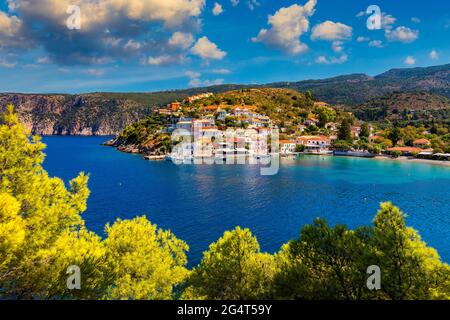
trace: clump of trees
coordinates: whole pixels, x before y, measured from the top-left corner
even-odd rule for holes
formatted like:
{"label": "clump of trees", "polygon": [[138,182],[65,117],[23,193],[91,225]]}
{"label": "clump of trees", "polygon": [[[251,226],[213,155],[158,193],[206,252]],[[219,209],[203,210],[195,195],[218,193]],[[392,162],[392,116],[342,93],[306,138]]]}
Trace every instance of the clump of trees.
{"label": "clump of trees", "polygon": [[[89,190],[87,186],[88,176],[83,173],[71,181],[67,189],[62,180],[50,177],[42,167],[44,146],[38,137],[30,138],[9,106],[0,129],[0,298],[7,299],[272,299],[450,299],[450,267],[441,261],[437,252],[424,244],[416,230],[405,226],[405,215],[391,203],[383,203],[372,225],[351,230],[342,225],[331,227],[322,219],[302,228],[299,238],[286,243],[277,254],[263,253],[255,236],[247,229],[238,228],[225,232],[204,254],[200,264],[191,270],[186,268],[188,245],[170,232],[159,229],[144,217],[138,217],[132,220],[117,220],[114,224],[105,226],[106,234],[104,239],[87,229],[81,215],[85,211]],[[372,265],[380,266],[381,274],[381,290],[367,289],[367,268]],[[77,266],[81,273],[81,286],[77,289],[69,288],[67,271],[70,266]]]}
{"label": "clump of trees", "polygon": [[[128,221],[118,221],[111,226],[106,227],[107,236],[104,240],[86,228],[81,215],[86,209],[86,202],[89,195],[88,176],[82,173],[70,182],[68,190],[61,179],[49,177],[47,173],[42,167],[44,145],[38,137],[29,138],[10,105],[0,128],[0,297],[20,299],[74,299],[78,298],[89,299],[109,298],[164,299],[173,298],[174,287],[183,281],[188,274],[186,253],[189,247],[169,232],[160,230],[143,217]],[[67,284],[67,268],[73,265],[79,267],[82,277],[82,284],[80,290],[69,290]]]}

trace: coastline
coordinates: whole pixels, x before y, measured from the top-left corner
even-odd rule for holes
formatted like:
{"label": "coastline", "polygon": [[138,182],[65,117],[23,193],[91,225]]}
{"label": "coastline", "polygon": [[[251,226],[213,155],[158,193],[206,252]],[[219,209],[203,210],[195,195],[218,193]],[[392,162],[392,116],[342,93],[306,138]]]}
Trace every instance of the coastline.
{"label": "coastline", "polygon": [[[413,158],[402,156],[395,158],[383,155],[379,155],[370,158],[366,157],[360,157],[348,155],[344,157],[355,158],[362,158],[374,160],[385,161],[390,161],[406,163],[426,164],[439,166],[450,167],[450,161],[437,160],[423,159]],[[117,140],[116,139],[112,139],[102,143],[102,146],[114,147],[119,152],[138,154],[142,155],[145,160],[156,161],[160,161],[165,159],[166,155],[159,155],[147,154],[139,150],[138,146],[134,145],[124,145],[116,144]],[[308,153],[310,154],[298,153],[300,154],[309,155],[313,155],[328,156],[333,157],[333,154],[316,154]],[[283,157],[289,156],[288,154]]]}
{"label": "coastline", "polygon": [[384,156],[377,156],[373,158],[372,159],[384,161],[394,161],[406,163],[410,163],[427,164],[443,166],[450,167],[450,161],[434,160],[425,159],[421,159],[405,157],[401,157],[395,158]]}

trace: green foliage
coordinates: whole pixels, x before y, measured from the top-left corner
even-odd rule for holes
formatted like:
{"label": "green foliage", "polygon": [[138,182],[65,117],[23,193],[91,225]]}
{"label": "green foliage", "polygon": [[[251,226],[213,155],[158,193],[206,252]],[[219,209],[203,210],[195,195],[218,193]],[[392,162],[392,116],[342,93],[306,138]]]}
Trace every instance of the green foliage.
{"label": "green foliage", "polygon": [[361,126],[361,130],[359,134],[360,138],[368,138],[370,136],[370,132],[369,127],[367,123],[363,123]]}
{"label": "green foliage", "polygon": [[118,220],[113,226],[106,226],[107,238],[104,243],[108,259],[112,265],[114,277],[114,284],[108,292],[108,298],[117,299],[173,299],[173,290],[175,286],[183,281],[187,274],[185,266],[187,262],[186,253],[188,247],[186,243],[177,239],[171,232],[159,230],[144,217],[139,217],[129,221]]}
{"label": "green foliage", "polygon": [[423,92],[395,92],[386,96],[378,97],[357,106],[349,106],[345,108],[349,111],[352,111],[360,120],[376,122],[389,120],[392,121],[418,122],[427,123],[431,117],[438,120],[447,120],[450,113],[450,100],[446,97],[434,94]]}
{"label": "green foliage", "polygon": [[298,144],[297,144],[295,148],[295,152],[302,152],[304,151],[306,147],[304,145]]}
{"label": "green foliage", "polygon": [[332,108],[324,106],[323,106],[316,108],[316,111],[319,117],[320,125],[322,127],[324,127],[327,123],[335,121],[336,117],[336,111]]}
{"label": "green foliage", "polygon": [[170,135],[162,131],[168,122],[170,122],[170,118],[162,115],[150,115],[144,119],[135,123],[124,130],[115,141],[115,146],[123,146],[132,145],[137,146],[148,153],[165,154],[172,150],[172,143]]}
{"label": "green foliage", "polygon": [[352,144],[353,138],[351,130],[351,125],[349,120],[345,118],[344,118],[341,123],[338,133],[338,140],[346,141]]}
{"label": "green foliage", "polygon": [[262,299],[269,298],[270,286],[271,280],[275,272],[274,256],[260,252],[259,243],[249,230],[238,228],[230,232],[226,232],[216,243],[211,244],[208,251],[204,253],[201,263],[193,270],[189,280],[188,279],[189,286],[185,293],[187,298],[218,299]]}
{"label": "green foliage", "polygon": [[[284,246],[278,255],[279,271],[274,280],[275,296],[290,299],[392,299],[396,300],[411,299],[450,299],[449,289],[450,267],[441,261],[436,251],[425,244],[415,230],[405,226],[405,215],[397,208],[390,203],[383,203],[373,222],[373,226],[350,230],[341,224],[331,228],[324,220],[318,220],[312,225],[303,227],[299,238]],[[367,288],[366,283],[368,276],[366,272],[367,268],[373,265],[379,266],[381,271],[381,289],[372,291]]]}
{"label": "green foliage", "polygon": [[367,240],[370,236],[370,229],[362,228],[355,230],[350,230],[341,224],[331,229],[325,221],[319,219],[312,225],[307,225],[302,229],[300,238],[291,242],[283,248],[279,255],[284,257],[280,272],[275,279],[275,295],[287,299],[359,299],[366,298],[371,292],[364,286],[367,278],[366,270],[367,266],[366,262],[373,253],[371,249],[367,244]]}
{"label": "green foliage", "polygon": [[270,88],[253,88],[251,89],[243,89],[225,92],[215,95],[211,97],[199,100],[193,103],[193,106],[214,104],[220,104],[225,109],[234,105],[253,105],[257,107],[257,112],[270,117],[273,122],[277,125],[290,122],[299,117],[306,112],[307,115],[313,108],[313,102],[312,97],[308,98],[303,94],[294,90]]}
{"label": "green foliage", "polygon": [[353,147],[352,143],[349,142],[344,140],[335,140],[334,142],[333,140],[331,147],[333,150],[342,151],[348,151],[352,149]]}
{"label": "green foliage", "polygon": [[449,266],[441,262],[436,250],[427,246],[421,239],[417,231],[405,225],[405,214],[390,203],[383,203],[373,222],[373,245],[376,251],[376,259],[375,264],[379,266],[383,272],[383,286],[382,290],[386,297],[393,300],[426,299],[433,299],[439,297],[449,297],[450,292],[446,286],[450,277],[449,270]]}
{"label": "green foliage", "polygon": [[[172,297],[174,286],[181,282],[187,273],[185,266],[187,245],[173,236],[170,232],[158,230],[142,217],[131,221],[119,221],[111,227],[107,227],[108,238],[104,241],[98,236],[86,229],[81,214],[85,211],[89,190],[87,186],[88,176],[81,174],[69,183],[70,188],[66,189],[63,180],[56,178],[51,178],[42,167],[44,146],[38,137],[30,139],[10,106],[0,126],[0,298],[37,299],[93,299],[104,298],[167,299]],[[69,290],[66,284],[68,266],[76,265],[81,269],[82,285],[80,290]]]}
{"label": "green foliage", "polygon": [[402,132],[400,128],[396,126],[390,131],[388,137],[393,143],[395,146],[402,138]]}

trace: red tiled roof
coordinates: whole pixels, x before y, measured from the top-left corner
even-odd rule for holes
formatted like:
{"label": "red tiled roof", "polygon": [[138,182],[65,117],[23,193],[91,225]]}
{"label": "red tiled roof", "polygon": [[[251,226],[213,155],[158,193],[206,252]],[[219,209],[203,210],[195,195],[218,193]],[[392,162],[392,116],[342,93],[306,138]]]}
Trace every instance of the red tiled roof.
{"label": "red tiled roof", "polygon": [[422,138],[420,139],[418,139],[413,142],[413,144],[422,145],[426,145],[430,144],[430,141],[428,139]]}
{"label": "red tiled roof", "polygon": [[387,151],[398,151],[402,152],[417,153],[422,152],[423,150],[419,148],[413,147],[395,147],[391,148],[388,148]]}
{"label": "red tiled roof", "polygon": [[309,140],[318,141],[329,141],[329,138],[326,136],[301,136],[296,138],[299,140],[303,140],[305,141]]}

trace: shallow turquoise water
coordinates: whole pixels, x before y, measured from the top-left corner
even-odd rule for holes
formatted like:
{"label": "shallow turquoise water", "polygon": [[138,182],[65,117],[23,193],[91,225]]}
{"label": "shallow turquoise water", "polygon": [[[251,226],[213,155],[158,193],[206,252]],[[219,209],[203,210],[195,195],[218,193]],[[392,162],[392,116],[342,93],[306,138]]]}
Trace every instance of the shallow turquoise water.
{"label": "shallow turquoise water", "polygon": [[263,250],[271,252],[277,251],[280,245],[297,236],[300,228],[317,217],[324,217],[332,224],[343,223],[353,227],[371,223],[381,201],[391,201],[408,214],[407,223],[417,229],[428,244],[436,248],[445,261],[450,262],[450,167],[366,159],[312,156],[305,156],[296,161],[284,160],[278,174],[274,176],[261,176],[258,168],[254,166],[231,165],[193,165],[177,166],[167,161],[153,162],[143,160],[140,156],[121,153],[112,148],[99,146],[107,138],[95,137],[47,137],[43,139],[48,146],[45,167],[51,175],[58,176],[67,181],[82,171],[91,173],[90,184],[91,194],[84,217],[90,229],[102,233],[105,224],[119,218],[129,218],[145,214],[152,222],[169,229],[190,245],[189,257],[191,266],[200,260],[202,252],[226,230],[230,230],[236,226],[249,227],[258,238]]}

